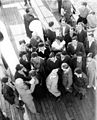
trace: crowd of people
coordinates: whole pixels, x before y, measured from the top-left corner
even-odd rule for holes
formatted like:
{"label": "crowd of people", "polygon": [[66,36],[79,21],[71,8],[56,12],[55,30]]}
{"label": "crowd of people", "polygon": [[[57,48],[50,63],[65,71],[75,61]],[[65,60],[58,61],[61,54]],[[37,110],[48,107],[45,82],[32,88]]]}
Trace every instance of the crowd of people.
{"label": "crowd of people", "polygon": [[[60,26],[58,34],[56,36],[56,30],[55,32],[53,28],[54,24],[54,21],[49,22],[49,26],[47,29],[41,28],[43,29],[39,29],[39,26],[36,25],[38,30],[30,28],[32,27],[32,25],[33,21],[37,23],[41,21],[37,17],[36,19],[32,13],[31,14],[31,9],[27,8],[26,11],[26,15],[24,15],[24,21],[26,33],[30,40],[29,43],[26,43],[26,40],[20,40],[19,45],[20,45],[19,56],[19,64],[16,65],[16,70],[13,81],[10,80],[8,76],[3,77],[2,81],[2,85],[6,87],[2,90],[3,94],[6,100],[7,100],[12,104],[16,104],[20,106],[24,105],[25,104],[32,113],[37,113],[33,100],[33,98],[38,100],[43,98],[47,94],[54,96],[57,101],[62,99],[61,98],[65,93],[69,93],[74,95],[75,96],[79,96],[80,100],[84,98],[86,94],[88,89],[92,87],[96,90],[97,84],[97,40],[94,34],[95,29],[96,25],[94,25],[94,23],[90,25],[88,21],[87,20],[86,14],[90,14],[92,13],[86,13],[81,11],[81,13],[79,16],[78,21],[75,21],[76,24],[71,24],[72,20],[68,22],[65,15],[62,15],[62,16],[59,22]],[[42,33],[42,37],[38,32],[39,30],[43,30]],[[83,12],[86,16],[84,17],[82,16]],[[18,97],[19,101],[18,103],[16,98]],[[4,95],[6,92],[7,91],[7,95]],[[86,3],[82,4],[86,6]],[[14,92],[15,90],[15,95],[13,94]],[[10,100],[10,95],[12,99]],[[90,12],[89,11],[85,9],[88,12]],[[93,25],[93,27],[90,26]],[[7,90],[4,89],[6,88]]]}

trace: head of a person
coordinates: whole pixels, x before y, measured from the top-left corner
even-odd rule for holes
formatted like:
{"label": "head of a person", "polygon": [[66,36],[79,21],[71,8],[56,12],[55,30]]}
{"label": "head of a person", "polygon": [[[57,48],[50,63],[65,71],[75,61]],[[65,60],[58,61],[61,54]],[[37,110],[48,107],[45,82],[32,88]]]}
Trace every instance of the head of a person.
{"label": "head of a person", "polygon": [[54,52],[51,52],[49,56],[49,58],[54,58],[55,56]]}
{"label": "head of a person", "polygon": [[38,53],[36,52],[32,52],[31,57],[31,63],[39,61],[38,60]]}
{"label": "head of a person", "polygon": [[87,37],[88,35],[88,41],[94,41],[94,36],[93,32],[88,32]]}
{"label": "head of a person", "polygon": [[24,60],[26,60],[27,56],[26,57],[27,54],[24,50],[22,53],[22,50],[19,54],[19,57],[23,59]]}
{"label": "head of a person", "polygon": [[2,84],[6,84],[8,81],[8,77],[6,76],[1,79]]}
{"label": "head of a person", "polygon": [[20,40],[19,43],[20,45],[24,44],[22,45],[26,44],[25,40]]}
{"label": "head of a person", "polygon": [[24,82],[22,78],[17,78],[15,81],[15,85],[18,86],[23,86],[24,84]]}
{"label": "head of a person", "polygon": [[0,31],[0,41],[3,41],[4,39],[3,33]]}
{"label": "head of a person", "polygon": [[31,69],[33,70],[29,71],[29,76],[32,77],[36,76],[36,70],[35,69]]}
{"label": "head of a person", "polygon": [[55,56],[56,56],[56,58],[61,60],[61,52],[57,52]]}
{"label": "head of a person", "polygon": [[83,30],[84,28],[84,23],[83,22],[79,22],[77,26],[77,28],[78,32]]}
{"label": "head of a person", "polygon": [[72,44],[73,46],[77,46],[77,41],[78,43],[77,38],[77,36],[74,36],[72,39]]}
{"label": "head of a person", "polygon": [[83,56],[82,52],[78,52],[77,55],[77,62],[82,62],[82,56]]}
{"label": "head of a person", "polygon": [[61,54],[61,60],[65,60],[64,59],[67,54],[67,52],[66,51],[62,51]]}
{"label": "head of a person", "polygon": [[72,27],[70,27],[69,33],[72,38],[74,32],[74,28]]}
{"label": "head of a person", "polygon": [[64,26],[66,25],[66,18],[64,17],[62,17],[60,21],[61,25]]}
{"label": "head of a person", "polygon": [[93,53],[88,53],[87,58],[87,63],[91,62],[91,61],[93,57]]}
{"label": "head of a person", "polygon": [[31,57],[32,59],[33,57],[33,59],[38,57],[38,53],[36,52],[32,52]]}
{"label": "head of a person", "polygon": [[62,63],[61,65],[61,69],[65,72],[67,72],[69,68],[69,65],[66,63]]}
{"label": "head of a person", "polygon": [[76,69],[75,67],[74,74],[75,75],[78,77],[82,77],[82,72],[81,68],[77,67]]}
{"label": "head of a person", "polygon": [[63,37],[61,36],[56,36],[56,40],[60,42],[64,41],[63,40]]}
{"label": "head of a person", "polygon": [[43,42],[39,42],[38,46],[39,50],[44,50],[45,46]]}
{"label": "head of a person", "polygon": [[49,25],[49,27],[53,27],[54,26],[54,22],[52,21],[48,23]]}
{"label": "head of a person", "polygon": [[17,64],[16,67],[16,71],[26,71],[25,67],[21,64]]}
{"label": "head of a person", "polygon": [[87,2],[82,2],[82,5],[86,7],[87,6]]}

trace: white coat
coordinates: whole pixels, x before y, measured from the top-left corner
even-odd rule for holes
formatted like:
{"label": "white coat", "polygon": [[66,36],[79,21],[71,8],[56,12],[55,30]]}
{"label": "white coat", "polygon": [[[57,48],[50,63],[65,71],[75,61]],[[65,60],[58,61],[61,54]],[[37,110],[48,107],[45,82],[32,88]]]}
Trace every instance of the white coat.
{"label": "white coat", "polygon": [[48,91],[54,95],[56,97],[60,96],[61,94],[59,90],[58,89],[58,74],[57,73],[58,69],[56,69],[52,70],[52,71],[48,76],[46,80],[46,85],[48,89]]}

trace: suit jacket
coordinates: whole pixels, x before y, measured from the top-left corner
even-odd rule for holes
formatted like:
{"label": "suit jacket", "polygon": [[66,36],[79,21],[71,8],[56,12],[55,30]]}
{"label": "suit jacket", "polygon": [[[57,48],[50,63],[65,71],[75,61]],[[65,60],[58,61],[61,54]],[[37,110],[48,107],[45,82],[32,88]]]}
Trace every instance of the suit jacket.
{"label": "suit jacket", "polygon": [[[66,24],[65,33],[64,32],[65,35],[69,34],[70,29],[70,25],[68,24]],[[65,37],[63,34],[63,26],[60,27],[61,34]]]}
{"label": "suit jacket", "polygon": [[82,42],[83,43],[85,48],[86,48],[87,36],[87,32],[84,30],[81,31],[81,32],[77,34],[77,38],[78,42]]}
{"label": "suit jacket", "polygon": [[95,56],[96,52],[96,47],[97,47],[95,42],[94,40],[89,48],[89,41],[87,41],[86,47],[85,51],[86,49],[86,54],[91,53],[93,53],[93,58]]}

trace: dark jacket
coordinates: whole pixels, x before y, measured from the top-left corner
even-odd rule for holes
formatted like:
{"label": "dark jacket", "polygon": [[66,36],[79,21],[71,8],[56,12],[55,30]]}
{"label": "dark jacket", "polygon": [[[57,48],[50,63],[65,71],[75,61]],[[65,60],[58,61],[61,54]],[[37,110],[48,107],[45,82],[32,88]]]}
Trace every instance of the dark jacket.
{"label": "dark jacket", "polygon": [[82,42],[85,48],[86,48],[87,38],[87,32],[84,30],[82,30],[80,34],[79,32],[77,35],[77,38],[78,42]]}
{"label": "dark jacket", "polygon": [[6,101],[7,100],[11,105],[15,103],[14,101],[15,99],[14,90],[9,86],[5,84],[4,84],[2,88],[2,93]]}
{"label": "dark jacket", "polygon": [[97,46],[94,40],[89,48],[89,41],[87,41],[86,48],[86,54],[91,53],[93,53],[93,58],[96,54],[96,48]]}
{"label": "dark jacket", "polygon": [[20,78],[21,78],[25,81],[27,81],[31,80],[31,78],[23,75],[24,74],[20,74],[17,70],[14,76],[15,79]]}
{"label": "dark jacket", "polygon": [[56,37],[56,33],[53,31],[49,29],[48,28],[45,32],[47,38],[49,39],[50,43],[51,45],[52,43],[55,39]]}
{"label": "dark jacket", "polygon": [[22,64],[27,70],[28,71],[32,70],[31,69],[31,66],[29,61],[26,61],[21,58],[19,61],[21,65]]}
{"label": "dark jacket", "polygon": [[72,55],[79,53],[80,51],[83,55],[84,57],[86,55],[83,43],[79,42],[77,44],[77,48],[75,50],[74,48],[72,44],[73,43],[69,43],[67,47],[67,52],[70,56],[74,56]]}
{"label": "dark jacket", "polygon": [[43,51],[45,52],[43,54],[41,51],[40,52],[38,48],[37,50],[38,56],[42,57],[43,58],[48,59],[49,58],[50,50],[51,49],[47,48]]}
{"label": "dark jacket", "polygon": [[32,34],[30,30],[29,31],[29,26],[30,22],[34,19],[34,16],[30,14],[26,14],[22,17],[24,17],[24,23],[27,36],[30,38],[32,37]]}

